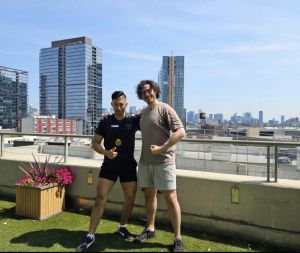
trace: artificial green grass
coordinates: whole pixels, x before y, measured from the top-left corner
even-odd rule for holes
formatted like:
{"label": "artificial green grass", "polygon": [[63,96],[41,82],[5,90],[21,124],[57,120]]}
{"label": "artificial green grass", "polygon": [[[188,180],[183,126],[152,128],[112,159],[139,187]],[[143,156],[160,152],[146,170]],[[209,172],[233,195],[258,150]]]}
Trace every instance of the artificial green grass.
{"label": "artificial green grass", "polygon": [[[0,251],[21,252],[35,251],[44,252],[74,252],[77,246],[82,242],[88,231],[91,211],[86,210],[68,210],[45,220],[41,221],[24,218],[14,215],[15,211],[15,199],[4,196],[0,196]],[[135,252],[167,252],[172,250],[173,242],[173,231],[172,227],[161,223],[156,223],[157,238],[152,239],[143,243],[137,244],[124,240],[120,235],[115,233],[121,217],[109,215],[104,215],[96,231],[96,239],[97,243],[87,250],[87,252],[97,252],[101,251],[112,252],[122,252],[126,251]],[[250,242],[238,239],[223,237],[182,228],[182,237],[186,252],[272,252],[293,252],[293,250],[286,249],[263,244]],[[131,218],[127,227],[132,234],[137,235],[141,233],[146,224],[145,220]]]}

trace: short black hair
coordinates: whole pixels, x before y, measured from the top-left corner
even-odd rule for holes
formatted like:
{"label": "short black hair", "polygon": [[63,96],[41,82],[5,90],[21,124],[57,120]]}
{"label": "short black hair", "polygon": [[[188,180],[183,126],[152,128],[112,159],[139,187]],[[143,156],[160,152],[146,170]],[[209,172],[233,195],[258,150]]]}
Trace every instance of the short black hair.
{"label": "short black hair", "polygon": [[126,100],[126,96],[123,91],[115,91],[112,95],[112,101],[114,99],[118,99],[122,97],[123,96]]}

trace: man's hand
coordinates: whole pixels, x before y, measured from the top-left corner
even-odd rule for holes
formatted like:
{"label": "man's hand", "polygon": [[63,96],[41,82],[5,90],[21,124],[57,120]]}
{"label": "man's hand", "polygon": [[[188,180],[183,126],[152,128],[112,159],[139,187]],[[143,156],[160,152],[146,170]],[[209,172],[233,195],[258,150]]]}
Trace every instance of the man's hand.
{"label": "man's hand", "polygon": [[113,151],[117,150],[116,149],[116,147],[114,147],[114,148],[110,150],[106,150],[106,151],[105,155],[110,159],[115,159],[118,153]]}
{"label": "man's hand", "polygon": [[150,149],[152,154],[155,155],[156,155],[162,152],[162,150],[160,146],[152,145],[151,144]]}
{"label": "man's hand", "polygon": [[112,114],[109,113],[107,113],[103,115],[101,119],[102,120],[107,119],[109,115],[110,116]]}

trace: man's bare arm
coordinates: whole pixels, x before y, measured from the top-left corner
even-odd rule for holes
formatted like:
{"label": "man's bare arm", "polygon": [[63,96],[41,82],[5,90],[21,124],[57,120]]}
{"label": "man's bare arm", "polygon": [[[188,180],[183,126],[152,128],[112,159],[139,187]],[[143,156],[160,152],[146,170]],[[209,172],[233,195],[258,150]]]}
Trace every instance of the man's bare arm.
{"label": "man's bare arm", "polygon": [[152,145],[150,146],[151,152],[154,155],[158,154],[162,152],[171,147],[181,140],[185,135],[185,131],[184,128],[180,128],[176,130],[175,130],[174,134],[161,146]]}
{"label": "man's bare arm", "polygon": [[98,153],[107,156],[109,159],[113,159],[117,156],[117,152],[115,152],[116,148],[116,147],[110,150],[105,150],[101,145],[102,139],[103,141],[103,136],[102,136],[95,134],[94,135],[94,136],[92,144],[93,149]]}

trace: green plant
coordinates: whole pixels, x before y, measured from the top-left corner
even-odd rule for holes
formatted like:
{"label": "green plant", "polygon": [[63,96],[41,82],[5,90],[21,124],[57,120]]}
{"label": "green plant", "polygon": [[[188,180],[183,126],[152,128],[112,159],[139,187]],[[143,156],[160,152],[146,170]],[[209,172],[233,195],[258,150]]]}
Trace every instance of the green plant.
{"label": "green plant", "polygon": [[50,169],[48,167],[51,155],[49,155],[49,158],[46,157],[45,163],[43,168],[38,157],[38,162],[37,160],[33,154],[32,154],[35,160],[37,167],[38,168],[34,168],[30,162],[31,168],[26,170],[20,166],[18,167],[27,175],[21,179],[18,183],[18,186],[31,186],[42,187],[46,185],[58,183],[56,184],[71,184],[74,176],[70,171],[68,167],[63,168],[58,170],[57,166],[62,159],[62,157],[55,165],[56,158],[54,162],[54,167]]}

